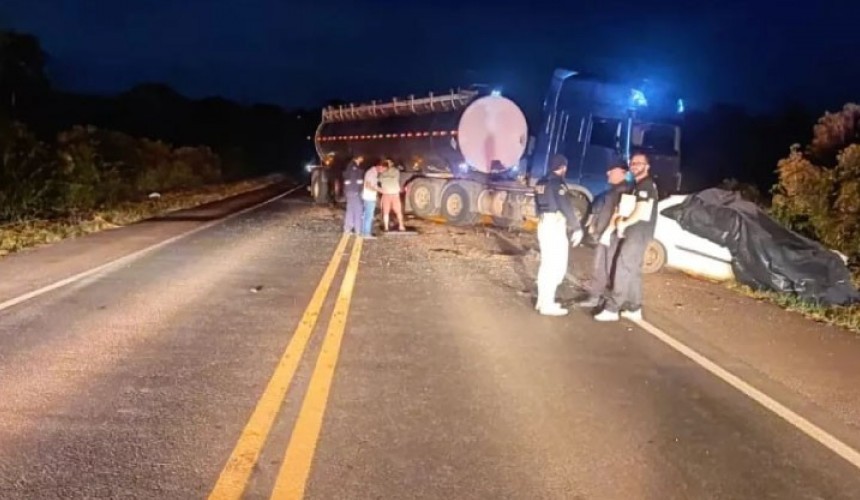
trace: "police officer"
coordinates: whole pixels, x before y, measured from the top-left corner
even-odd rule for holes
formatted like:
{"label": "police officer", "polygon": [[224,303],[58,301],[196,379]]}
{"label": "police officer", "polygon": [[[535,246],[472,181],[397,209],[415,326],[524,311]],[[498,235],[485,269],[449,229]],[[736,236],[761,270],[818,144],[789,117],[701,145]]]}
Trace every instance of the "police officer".
{"label": "police officer", "polygon": [[622,239],[620,243],[612,288],[603,310],[593,318],[599,321],[618,321],[619,315],[635,321],[642,320],[642,268],[645,251],[653,236],[656,223],[658,194],[655,183],[649,173],[650,167],[648,157],[642,153],[632,155],[630,168],[635,178],[635,186],[632,192],[637,202],[634,210],[628,217],[620,219],[617,223],[618,236]]}
{"label": "police officer", "polygon": [[634,180],[626,165],[623,161],[610,164],[607,170],[607,180],[609,184],[609,188],[603,198],[603,203],[596,213],[591,230],[594,238],[598,241],[594,254],[592,278],[588,291],[588,297],[578,302],[578,306],[586,308],[593,308],[598,306],[603,298],[609,291],[609,287],[613,262],[617,253],[619,239],[615,233],[615,224],[618,218],[617,210],[622,194],[629,193]]}
{"label": "police officer", "polygon": [[363,156],[357,156],[348,165],[343,175],[344,191],[346,198],[346,211],[343,229],[345,234],[354,231],[357,235],[361,233],[363,205],[361,195],[363,188],[363,183],[364,173],[361,167],[364,160]]}
{"label": "police officer", "polygon": [[538,181],[535,187],[536,210],[539,217],[537,232],[540,254],[540,263],[537,279],[538,296],[535,307],[540,314],[554,316],[566,315],[568,311],[555,300],[557,287],[562,283],[567,271],[569,248],[566,228],[570,227],[573,231],[570,241],[574,247],[582,241],[583,231],[567,197],[568,188],[564,181],[567,168],[567,160],[563,155],[557,154],[552,157],[549,164],[549,173]]}

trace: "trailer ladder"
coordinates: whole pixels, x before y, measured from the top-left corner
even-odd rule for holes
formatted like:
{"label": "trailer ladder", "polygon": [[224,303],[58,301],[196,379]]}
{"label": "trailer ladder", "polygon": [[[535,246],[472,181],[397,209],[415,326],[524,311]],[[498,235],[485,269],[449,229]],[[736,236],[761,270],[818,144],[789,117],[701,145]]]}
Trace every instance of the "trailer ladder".
{"label": "trailer ladder", "polygon": [[431,92],[428,97],[416,99],[412,94],[408,99],[400,100],[394,98],[390,101],[382,103],[373,102],[369,104],[351,104],[335,107],[331,106],[324,109],[322,113],[322,119],[323,123],[353,121],[403,115],[413,115],[443,111],[452,111],[466,106],[478,95],[478,91],[458,89],[447,94],[436,96]]}

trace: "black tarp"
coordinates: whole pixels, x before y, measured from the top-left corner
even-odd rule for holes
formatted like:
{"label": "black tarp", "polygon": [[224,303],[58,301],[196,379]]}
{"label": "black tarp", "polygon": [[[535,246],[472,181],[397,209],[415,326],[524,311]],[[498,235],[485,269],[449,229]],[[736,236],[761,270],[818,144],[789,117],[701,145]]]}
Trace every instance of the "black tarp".
{"label": "black tarp", "polygon": [[860,302],[860,293],[852,284],[850,272],[839,255],[818,243],[789,230],[771,218],[755,204],[744,200],[737,193],[719,189],[708,189],[692,195],[680,204],[664,209],[661,214],[676,221],[684,230],[727,248],[733,257],[732,265],[735,276],[739,282],[758,290],[768,290],[792,294],[805,301],[829,305],[846,305]]}

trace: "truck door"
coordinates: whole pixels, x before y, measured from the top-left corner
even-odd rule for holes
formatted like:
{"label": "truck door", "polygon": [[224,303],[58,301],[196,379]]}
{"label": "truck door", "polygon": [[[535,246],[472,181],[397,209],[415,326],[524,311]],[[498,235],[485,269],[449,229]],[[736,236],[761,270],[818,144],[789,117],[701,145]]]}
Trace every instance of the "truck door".
{"label": "truck door", "polygon": [[578,183],[582,157],[581,142],[581,138],[583,133],[582,126],[585,121],[581,114],[573,110],[559,110],[559,133],[554,137],[551,146],[551,152],[564,154],[568,160],[567,179],[576,183]]}
{"label": "truck door", "polygon": [[581,139],[581,145],[582,157],[579,163],[578,182],[596,195],[605,190],[607,186],[606,170],[609,165],[623,159],[624,121],[614,118],[609,118],[596,115],[588,115],[586,132]]}
{"label": "truck door", "polygon": [[649,155],[651,167],[650,172],[657,185],[659,194],[661,198],[677,193],[680,189],[681,177],[680,128],[671,124],[637,122],[633,125],[632,142],[634,148]]}

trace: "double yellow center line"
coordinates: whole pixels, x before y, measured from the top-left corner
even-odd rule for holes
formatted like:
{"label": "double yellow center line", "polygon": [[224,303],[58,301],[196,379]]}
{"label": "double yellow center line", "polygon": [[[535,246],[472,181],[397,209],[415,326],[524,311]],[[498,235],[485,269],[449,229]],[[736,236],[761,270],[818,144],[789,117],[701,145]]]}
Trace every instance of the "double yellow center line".
{"label": "double yellow center line", "polygon": [[[209,496],[209,500],[240,499],[243,495],[267,437],[279,412],[308,342],[314,330],[322,308],[343,257],[350,236],[344,233],[278,365]],[[274,500],[302,498],[316,447],[342,341],[362,248],[362,238],[354,241],[349,261],[323,344],[277,478],[272,496]]]}

